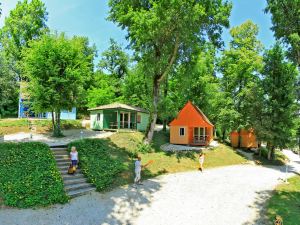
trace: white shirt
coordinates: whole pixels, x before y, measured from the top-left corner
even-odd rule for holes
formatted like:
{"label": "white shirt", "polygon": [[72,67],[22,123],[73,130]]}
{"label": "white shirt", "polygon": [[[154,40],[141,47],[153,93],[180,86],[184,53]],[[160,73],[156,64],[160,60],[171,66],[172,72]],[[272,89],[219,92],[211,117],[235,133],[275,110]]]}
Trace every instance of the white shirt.
{"label": "white shirt", "polygon": [[137,160],[135,162],[135,171],[141,171],[141,161]]}
{"label": "white shirt", "polygon": [[72,160],[78,160],[78,152],[77,151],[75,152],[70,152],[71,161]]}

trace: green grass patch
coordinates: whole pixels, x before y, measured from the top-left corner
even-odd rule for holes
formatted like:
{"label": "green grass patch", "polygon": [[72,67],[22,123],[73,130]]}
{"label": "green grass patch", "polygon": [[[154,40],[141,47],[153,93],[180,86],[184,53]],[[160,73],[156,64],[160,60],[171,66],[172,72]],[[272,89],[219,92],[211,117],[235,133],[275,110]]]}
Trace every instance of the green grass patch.
{"label": "green grass patch", "polygon": [[[134,161],[137,154],[141,156],[143,165],[151,159],[155,162],[142,171],[142,178],[150,178],[162,174],[197,170],[199,166],[197,152],[173,153],[168,153],[160,150],[160,146],[169,141],[169,137],[168,133],[160,132],[155,132],[153,143],[150,148],[146,152],[142,144],[143,138],[143,133],[137,132],[132,133],[115,133],[107,139],[98,139],[100,140],[86,139],[73,142],[68,147],[76,146],[78,150],[80,159],[80,165],[83,171],[90,181],[95,184],[98,190],[107,190],[117,186],[132,183],[134,178]],[[245,163],[246,159],[238,154],[230,147],[221,144],[213,150],[205,150],[206,156],[204,167],[207,168]]]}
{"label": "green grass patch", "polygon": [[28,143],[0,143],[0,197],[5,205],[10,206],[24,208],[36,206],[45,206],[56,203],[65,203],[68,199],[65,193],[62,179],[58,170],[57,169],[54,157],[48,146],[42,143],[34,142]]}
{"label": "green grass patch", "polygon": [[289,179],[289,184],[282,184],[278,186],[275,190],[273,196],[269,200],[267,204],[267,210],[268,216],[271,222],[273,222],[276,215],[280,215],[282,217],[284,225],[293,225],[300,224],[300,176],[296,176]]}
{"label": "green grass patch", "polygon": [[[29,125],[29,123],[27,119],[3,119],[1,120],[0,121],[0,135],[10,134],[20,132],[30,132]],[[35,120],[31,120],[32,125],[36,128],[36,132],[39,133],[43,133],[52,131],[52,120],[44,119],[33,119]],[[62,129],[66,130],[67,129],[82,129],[81,120],[61,120],[61,125]]]}

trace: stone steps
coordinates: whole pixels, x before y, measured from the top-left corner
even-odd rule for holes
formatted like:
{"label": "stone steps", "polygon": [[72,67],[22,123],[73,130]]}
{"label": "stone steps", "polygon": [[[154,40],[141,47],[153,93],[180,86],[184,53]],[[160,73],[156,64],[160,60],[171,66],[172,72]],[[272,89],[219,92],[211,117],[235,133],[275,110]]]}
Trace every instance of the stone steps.
{"label": "stone steps", "polygon": [[61,145],[53,146],[53,145],[49,147],[51,149],[53,153],[59,170],[63,179],[65,190],[67,194],[71,197],[76,197],[90,192],[96,190],[96,189],[92,184],[88,183],[86,179],[79,168],[76,170],[75,174],[67,174],[70,163],[69,157],[69,153],[67,151],[67,146],[65,145]]}

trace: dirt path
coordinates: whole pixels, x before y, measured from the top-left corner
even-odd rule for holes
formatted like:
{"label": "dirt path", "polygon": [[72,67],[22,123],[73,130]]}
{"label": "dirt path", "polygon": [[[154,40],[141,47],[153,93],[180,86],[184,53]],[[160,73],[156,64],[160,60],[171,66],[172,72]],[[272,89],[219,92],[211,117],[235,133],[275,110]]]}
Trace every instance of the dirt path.
{"label": "dirt path", "polygon": [[[0,225],[14,225],[18,224],[27,225],[73,225],[128,224],[174,225],[178,224],[200,225],[198,224],[211,225],[221,224],[240,225],[261,224],[261,220],[264,216],[264,212],[261,210],[262,206],[275,186],[285,178],[285,167],[278,168],[269,168],[260,166],[246,165],[238,165],[207,170],[202,173],[197,171],[184,173],[172,174],[145,181],[144,184],[135,189],[130,186],[119,188],[109,193],[101,194],[94,192],[89,195],[79,197],[72,200],[69,204],[63,205],[57,205],[49,208],[32,210],[4,209],[0,210]],[[289,176],[294,174],[299,168],[289,166],[290,171]]]}

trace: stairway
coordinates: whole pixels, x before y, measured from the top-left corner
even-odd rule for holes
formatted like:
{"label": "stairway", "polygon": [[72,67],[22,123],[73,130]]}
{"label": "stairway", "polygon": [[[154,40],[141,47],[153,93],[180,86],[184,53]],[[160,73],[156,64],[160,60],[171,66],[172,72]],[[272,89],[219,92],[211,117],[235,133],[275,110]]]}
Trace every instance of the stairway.
{"label": "stairway", "polygon": [[92,184],[88,183],[86,179],[79,168],[76,170],[75,174],[71,174],[71,175],[67,173],[70,163],[69,157],[69,153],[67,151],[67,146],[65,145],[57,145],[53,146],[49,146],[52,151],[55,157],[56,163],[57,161],[57,166],[60,172],[63,179],[65,190],[68,195],[73,198],[87,193],[96,189]]}

